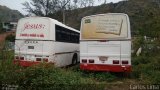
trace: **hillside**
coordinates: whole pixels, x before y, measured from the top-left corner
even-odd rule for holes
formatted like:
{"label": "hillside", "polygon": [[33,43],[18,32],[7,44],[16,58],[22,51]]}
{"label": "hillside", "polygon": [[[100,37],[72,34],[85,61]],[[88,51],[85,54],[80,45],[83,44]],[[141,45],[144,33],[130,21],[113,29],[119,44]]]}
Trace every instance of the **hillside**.
{"label": "hillside", "polygon": [[[155,0],[129,0],[127,1],[121,1],[117,3],[113,3],[105,4],[98,6],[89,7],[85,8],[76,9],[76,10],[67,11],[66,20],[66,24],[73,27],[77,29],[80,29],[80,22],[82,17],[95,14],[110,13],[125,13],[129,15],[131,23],[132,35],[146,35],[152,37],[159,37],[160,31],[159,32],[160,26],[158,23],[160,23],[160,5],[159,1]],[[62,21],[62,16],[60,12],[58,12],[53,15],[50,15],[49,17],[57,19],[60,21]]]}
{"label": "hillside", "polygon": [[[22,54],[16,54],[9,48],[10,44],[7,44],[7,42],[13,40],[11,35],[8,37],[9,39],[6,38],[6,43],[0,42],[0,79],[1,83],[0,87],[9,89],[11,88],[21,90],[21,89],[32,90],[37,89],[43,90],[47,89],[52,90],[64,90],[62,89],[72,90],[76,89],[77,90],[159,90],[160,82],[160,5],[159,0],[126,0],[117,3],[113,3],[105,4],[98,6],[83,8],[72,10],[66,12],[66,24],[77,29],[80,29],[80,24],[82,17],[95,14],[109,13],[113,12],[114,13],[125,13],[129,15],[131,23],[132,37],[132,47],[135,52],[132,55],[132,72],[128,73],[122,73],[100,72],[92,72],[80,70],[79,64],[65,67],[61,68],[56,68],[53,64],[41,63],[41,64],[29,67],[28,68],[19,66],[19,63],[13,65],[13,60],[15,60],[17,56]],[[58,12],[48,16],[62,22],[62,12]],[[139,47],[143,48],[142,49],[142,53],[137,57],[136,52]],[[6,34],[1,34],[0,39],[4,41],[6,35]],[[2,19],[9,20],[7,15],[3,17],[5,18],[0,17]],[[144,35],[148,36],[149,39],[144,39]],[[6,9],[4,14],[9,15]],[[14,14],[13,17],[17,15],[22,15],[20,14]],[[0,10],[0,14],[1,14],[1,8]],[[5,8],[7,7],[2,7]],[[20,51],[20,47],[19,48]]]}
{"label": "hillside", "polygon": [[0,4],[0,22],[4,22],[13,21],[17,21],[18,19],[23,17],[23,15],[17,10],[13,10],[5,6],[1,6]]}

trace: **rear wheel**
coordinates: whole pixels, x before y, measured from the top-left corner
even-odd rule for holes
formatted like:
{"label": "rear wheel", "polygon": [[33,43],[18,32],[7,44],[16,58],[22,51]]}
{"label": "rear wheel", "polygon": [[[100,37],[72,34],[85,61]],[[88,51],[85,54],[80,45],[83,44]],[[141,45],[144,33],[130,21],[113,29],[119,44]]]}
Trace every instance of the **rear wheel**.
{"label": "rear wheel", "polygon": [[77,55],[78,54],[74,54],[72,60],[72,65],[76,65],[78,60]]}

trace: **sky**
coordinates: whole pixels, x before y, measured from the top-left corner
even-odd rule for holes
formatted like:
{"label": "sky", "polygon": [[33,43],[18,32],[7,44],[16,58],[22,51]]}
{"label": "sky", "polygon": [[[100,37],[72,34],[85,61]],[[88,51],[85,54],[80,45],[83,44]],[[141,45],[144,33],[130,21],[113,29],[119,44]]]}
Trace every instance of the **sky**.
{"label": "sky", "polygon": [[[9,7],[11,9],[17,10],[21,12],[22,14],[26,15],[27,13],[23,8],[25,7],[21,4],[24,3],[26,1],[31,1],[29,0],[0,0],[0,5]],[[122,0],[107,0],[107,3],[113,2],[114,3],[121,1]],[[102,2],[96,2],[97,6],[98,5]]]}

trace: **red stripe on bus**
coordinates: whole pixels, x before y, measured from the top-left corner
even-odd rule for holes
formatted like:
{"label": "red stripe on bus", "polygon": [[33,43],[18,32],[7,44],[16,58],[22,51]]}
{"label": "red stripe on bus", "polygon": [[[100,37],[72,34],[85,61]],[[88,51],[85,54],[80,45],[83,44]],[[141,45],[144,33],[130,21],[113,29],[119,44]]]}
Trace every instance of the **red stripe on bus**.
{"label": "red stripe on bus", "polygon": [[14,64],[17,64],[21,66],[26,67],[38,64],[41,62],[31,61],[24,61],[18,60],[14,60]]}
{"label": "red stripe on bus", "polygon": [[[123,65],[123,68],[122,65],[109,65],[95,64],[84,64],[86,63],[82,64],[81,62],[80,67],[80,69],[83,70],[96,71],[101,71],[114,72],[131,72],[131,65]],[[125,67],[124,68],[124,66],[125,66]]]}

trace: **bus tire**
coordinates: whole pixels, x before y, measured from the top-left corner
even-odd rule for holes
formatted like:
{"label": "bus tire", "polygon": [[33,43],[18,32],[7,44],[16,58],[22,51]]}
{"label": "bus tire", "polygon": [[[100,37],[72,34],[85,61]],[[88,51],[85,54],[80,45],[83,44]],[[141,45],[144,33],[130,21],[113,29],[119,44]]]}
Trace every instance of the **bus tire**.
{"label": "bus tire", "polygon": [[72,61],[72,65],[76,65],[78,60],[76,52],[73,56]]}

